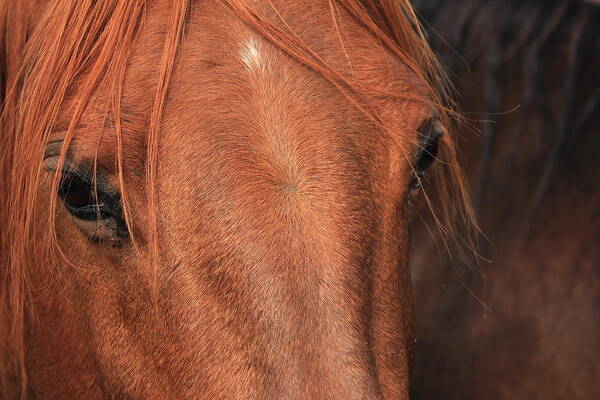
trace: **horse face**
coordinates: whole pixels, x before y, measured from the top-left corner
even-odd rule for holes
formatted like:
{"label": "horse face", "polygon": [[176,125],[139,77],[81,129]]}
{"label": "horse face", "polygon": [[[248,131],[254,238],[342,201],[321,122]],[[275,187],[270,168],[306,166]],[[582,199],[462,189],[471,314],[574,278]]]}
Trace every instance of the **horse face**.
{"label": "horse face", "polygon": [[[57,257],[63,279],[51,284],[40,278],[36,284],[52,288],[35,301],[36,323],[30,323],[27,363],[33,388],[46,397],[89,395],[135,398],[194,398],[224,395],[231,398],[371,398],[406,395],[410,344],[414,341],[408,262],[407,204],[418,130],[431,116],[422,102],[391,100],[377,94],[387,90],[423,95],[416,78],[369,33],[341,12],[342,34],[337,34],[327,4],[277,4],[279,12],[305,42],[343,75],[369,87],[367,113],[317,71],[307,67],[243,23],[230,9],[220,3],[199,2],[191,8],[163,111],[155,160],[149,160],[147,137],[169,14],[167,1],[151,6],[127,67],[118,122],[111,111],[108,79],[99,86],[83,115],[61,171],[56,171],[63,136],[58,128],[46,149],[44,167],[48,172],[38,198],[43,202],[56,195],[60,198],[56,221],[57,240],[66,258]],[[152,182],[156,227],[149,216],[147,169],[152,162],[157,173]],[[63,174],[57,195],[51,191],[52,173]],[[276,19],[273,8],[258,6],[258,11]],[[122,140],[122,178],[119,173],[118,140]],[[153,228],[158,256],[152,260]],[[61,120],[70,118],[67,106]],[[122,139],[113,133],[120,125]]]}

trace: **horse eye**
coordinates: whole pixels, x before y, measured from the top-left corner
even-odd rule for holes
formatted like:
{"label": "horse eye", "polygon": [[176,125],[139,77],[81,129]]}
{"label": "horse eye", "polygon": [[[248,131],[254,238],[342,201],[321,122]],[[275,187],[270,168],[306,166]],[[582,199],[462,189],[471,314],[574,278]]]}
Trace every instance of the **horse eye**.
{"label": "horse eye", "polygon": [[88,220],[105,219],[111,217],[102,203],[99,198],[103,197],[97,188],[98,198],[95,194],[93,185],[77,174],[70,172],[65,172],[62,177],[58,190],[58,194],[63,200],[65,206],[72,215],[83,220]]}
{"label": "horse eye", "polygon": [[443,130],[439,128],[439,124],[437,120],[430,120],[424,128],[425,129],[419,129],[419,145],[415,159],[413,176],[411,182],[411,188],[415,189],[419,187],[426,170],[432,165],[435,160],[438,153],[438,143],[439,139],[443,134]]}

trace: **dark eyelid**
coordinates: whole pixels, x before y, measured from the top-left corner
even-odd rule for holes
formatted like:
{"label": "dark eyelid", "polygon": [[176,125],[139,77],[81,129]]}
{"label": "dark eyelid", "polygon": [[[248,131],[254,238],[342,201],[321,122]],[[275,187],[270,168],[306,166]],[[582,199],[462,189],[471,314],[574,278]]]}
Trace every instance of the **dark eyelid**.
{"label": "dark eyelid", "polygon": [[95,178],[93,174],[93,167],[85,165],[80,165],[79,168],[69,164],[62,167],[61,172],[63,176],[69,174],[73,175],[92,188],[95,186],[99,197],[107,196],[114,197],[118,195],[116,191],[106,182],[102,175],[97,173]]}
{"label": "dark eyelid", "polygon": [[432,137],[437,138],[441,137],[443,134],[442,129],[440,129],[440,120],[436,117],[432,117],[428,119],[418,128],[419,136],[421,143],[426,142],[428,138]]}
{"label": "dark eyelid", "polygon": [[[85,183],[93,187],[95,182],[98,191],[101,191],[111,195],[116,195],[116,193],[104,178],[102,174],[97,171],[95,175],[93,171],[94,167],[93,164],[82,162],[77,165],[74,164],[68,154],[60,171],[61,175],[71,174],[75,176]],[[60,154],[62,146],[62,140],[50,142],[46,145],[46,149],[44,155],[44,169],[50,172],[57,173],[57,164]],[[47,160],[54,157],[57,160],[50,162]]]}
{"label": "dark eyelid", "polygon": [[61,152],[63,144],[63,139],[58,139],[60,140],[54,140],[47,143],[45,147],[44,156],[44,160],[54,156],[59,156]]}

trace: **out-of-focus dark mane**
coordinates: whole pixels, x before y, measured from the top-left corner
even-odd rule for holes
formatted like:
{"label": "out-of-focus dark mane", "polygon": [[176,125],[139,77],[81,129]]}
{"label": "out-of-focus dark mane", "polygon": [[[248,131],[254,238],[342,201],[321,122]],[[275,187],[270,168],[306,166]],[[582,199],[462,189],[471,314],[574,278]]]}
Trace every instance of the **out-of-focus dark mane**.
{"label": "out-of-focus dark mane", "polygon": [[[476,110],[465,108],[466,112],[482,113],[469,116],[477,120],[491,120],[495,123],[482,123],[483,152],[475,187],[475,199],[479,210],[486,201],[486,188],[490,179],[492,162],[498,137],[497,133],[506,122],[516,124],[511,135],[512,147],[515,151],[522,148],[523,141],[530,140],[524,132],[531,132],[530,123],[533,115],[544,126],[534,130],[544,134],[544,155],[531,197],[527,225],[531,224],[538,208],[551,183],[557,168],[563,165],[584,130],[590,128],[592,116],[598,109],[600,90],[597,84],[598,79],[600,39],[596,29],[600,20],[600,6],[590,1],[496,1],[466,0],[458,2],[439,0],[416,0],[414,3],[422,18],[429,24],[432,43],[458,81],[462,98],[479,97],[481,106]],[[474,78],[468,70],[481,70],[479,82],[468,84]]]}
{"label": "out-of-focus dark mane", "polygon": [[465,132],[459,146],[473,191],[480,226],[489,241],[482,241],[481,254],[488,260],[474,270],[442,255],[438,264],[430,256],[436,245],[426,230],[414,229],[412,264],[418,339],[412,389],[414,399],[478,399],[554,398],[592,399],[600,392],[600,363],[594,355],[600,351],[600,273],[598,269],[600,226],[600,138],[598,134],[600,91],[600,1],[467,0],[413,0],[413,4],[423,20],[433,47],[451,74],[463,113],[472,121],[481,135]]}

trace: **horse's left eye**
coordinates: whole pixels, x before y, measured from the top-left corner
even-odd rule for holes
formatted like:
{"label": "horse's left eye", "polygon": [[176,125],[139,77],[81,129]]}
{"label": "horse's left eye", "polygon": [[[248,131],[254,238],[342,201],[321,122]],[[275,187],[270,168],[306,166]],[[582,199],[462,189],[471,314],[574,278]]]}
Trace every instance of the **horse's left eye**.
{"label": "horse's left eye", "polygon": [[114,216],[101,200],[107,195],[98,188],[94,189],[93,185],[80,175],[72,172],[64,172],[58,190],[58,195],[62,198],[65,206],[70,213],[77,218],[84,220],[106,219]]}
{"label": "horse's left eye", "polygon": [[436,158],[438,151],[438,140],[443,136],[443,131],[439,126],[439,122],[435,119],[428,122],[423,129],[419,129],[419,146],[416,154],[414,166],[414,172],[411,183],[411,188],[416,189],[421,185],[421,181],[426,170],[432,165]]}

